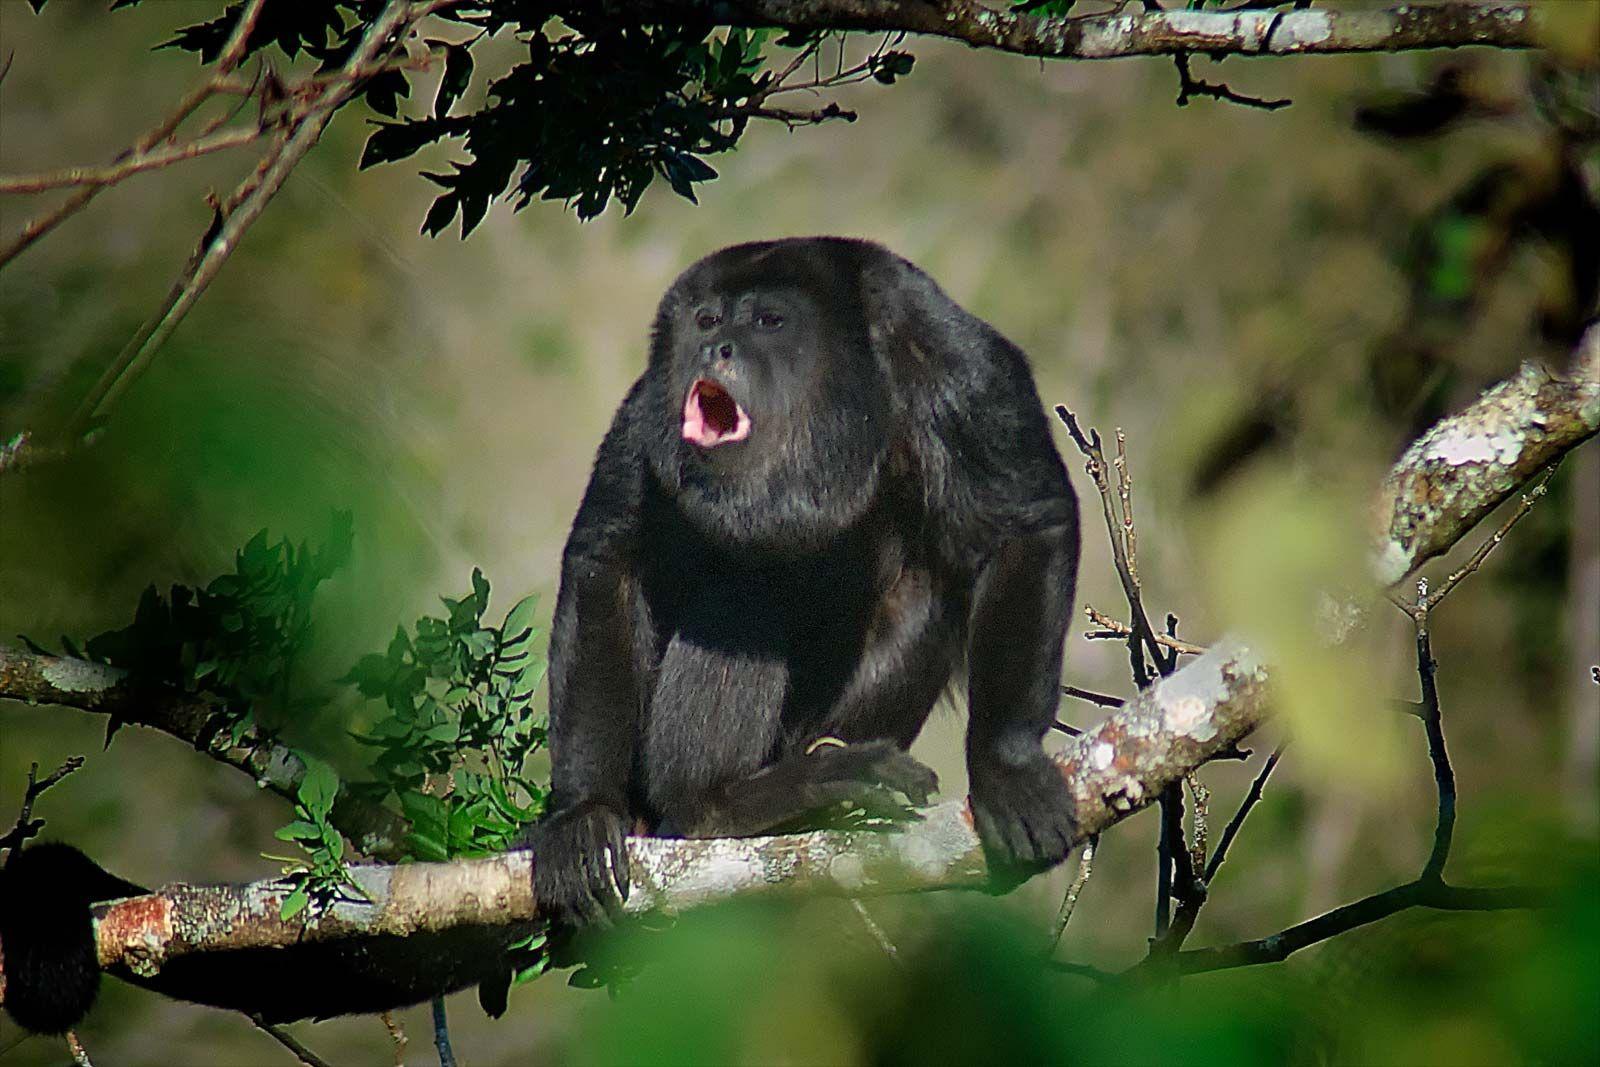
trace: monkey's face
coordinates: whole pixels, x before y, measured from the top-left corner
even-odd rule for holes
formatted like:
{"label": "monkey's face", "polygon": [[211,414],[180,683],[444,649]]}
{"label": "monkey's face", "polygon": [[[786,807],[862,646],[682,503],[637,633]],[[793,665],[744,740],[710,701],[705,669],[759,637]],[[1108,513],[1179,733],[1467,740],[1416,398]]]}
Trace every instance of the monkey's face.
{"label": "monkey's face", "polygon": [[872,492],[889,431],[887,393],[861,311],[858,270],[829,245],[779,244],[731,248],[691,268],[669,291],[658,314],[648,376],[657,423],[651,460],[663,482],[695,520],[733,539],[788,546],[830,536],[852,521]]}
{"label": "monkey's face", "polygon": [[811,391],[806,380],[816,362],[818,310],[805,294],[791,290],[757,289],[745,292],[705,294],[682,311],[676,335],[673,383],[682,400],[679,436],[700,460],[715,465],[749,461],[791,439],[803,400]]}

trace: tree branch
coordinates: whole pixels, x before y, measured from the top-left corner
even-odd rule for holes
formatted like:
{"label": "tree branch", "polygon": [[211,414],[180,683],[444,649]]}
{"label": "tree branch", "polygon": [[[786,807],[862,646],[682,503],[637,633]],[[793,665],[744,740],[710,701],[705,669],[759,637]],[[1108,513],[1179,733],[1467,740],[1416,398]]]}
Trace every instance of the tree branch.
{"label": "tree branch", "polygon": [[1398,51],[1480,45],[1512,49],[1536,47],[1539,43],[1536,11],[1527,3],[1486,4],[1461,0],[1432,4],[1410,4],[1375,10],[1323,9],[1257,9],[1226,11],[1154,10],[1059,16],[1022,13],[969,0],[611,0],[603,5],[617,14],[644,21],[708,22],[745,26],[917,33],[948,38],[979,47],[1042,58],[1097,59],[1189,53],[1255,55],[1290,55]]}
{"label": "tree branch", "polygon": [[[232,745],[223,716],[224,709],[203,694],[186,693],[173,687],[136,684],[119,668],[68,657],[57,657],[0,646],[0,698],[35,704],[51,704],[109,716],[114,724],[128,723],[154,728],[185,742],[214,759],[248,773],[263,787],[292,801],[306,768],[291,750],[251,729],[238,745]],[[397,860],[403,853],[399,845],[410,827],[397,813],[342,792],[332,814],[334,824],[366,855]]]}
{"label": "tree branch", "polygon": [[1524,363],[1516,375],[1490,388],[1470,407],[1440,421],[1408,448],[1385,479],[1373,514],[1380,529],[1373,552],[1373,568],[1380,585],[1395,585],[1428,560],[1445,552],[1479,521],[1540,470],[1600,430],[1600,326],[1594,326],[1583,337],[1570,374],[1560,377],[1533,363]]}
{"label": "tree branch", "polygon": [[[167,994],[260,1014],[267,1022],[398,1006],[479,981],[488,967],[499,967],[504,947],[537,916],[527,851],[480,859],[351,868],[352,879],[367,899],[338,900],[313,917],[279,918],[289,887],[280,879],[244,885],[171,885],[157,893],[96,907],[100,962],[118,976]],[[888,833],[831,831],[748,839],[629,839],[630,913],[680,910],[733,897],[831,894],[857,896],[988,886],[986,861],[965,801],[950,801],[928,810],[923,819]],[[1160,679],[1057,757],[1077,804],[1080,841],[1100,832],[1149,804],[1193,767],[1226,750],[1265,717],[1268,697],[1263,668],[1248,648],[1226,638],[1177,674]]]}

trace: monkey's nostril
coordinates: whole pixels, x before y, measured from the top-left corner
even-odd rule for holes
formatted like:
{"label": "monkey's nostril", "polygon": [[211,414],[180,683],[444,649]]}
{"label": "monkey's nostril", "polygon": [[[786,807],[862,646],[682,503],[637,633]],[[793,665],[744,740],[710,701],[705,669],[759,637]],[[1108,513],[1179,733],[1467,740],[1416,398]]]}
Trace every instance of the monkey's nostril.
{"label": "monkey's nostril", "polygon": [[726,360],[733,358],[733,346],[729,343],[723,343],[717,347],[717,354],[719,358]]}

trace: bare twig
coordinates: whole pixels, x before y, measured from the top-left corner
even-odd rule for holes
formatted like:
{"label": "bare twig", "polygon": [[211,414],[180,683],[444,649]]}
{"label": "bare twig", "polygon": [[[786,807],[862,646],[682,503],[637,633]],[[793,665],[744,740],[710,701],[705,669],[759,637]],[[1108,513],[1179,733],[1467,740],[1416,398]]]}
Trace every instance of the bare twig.
{"label": "bare twig", "polygon": [[0,195],[44,192],[52,189],[79,186],[111,186],[133,175],[250,143],[261,138],[265,131],[253,127],[226,131],[167,148],[127,157],[122,162],[97,168],[77,167],[34,175],[0,177]]}
{"label": "bare twig", "polygon": [[1518,887],[1472,888],[1451,886],[1440,881],[1426,882],[1419,880],[1370,896],[1269,936],[1225,946],[1181,951],[1176,958],[1180,973],[1189,974],[1282,961],[1296,951],[1414,907],[1456,911],[1492,911],[1536,907],[1546,903],[1550,895],[1540,890]]}
{"label": "bare twig", "polygon": [[1225,83],[1211,83],[1193,76],[1190,69],[1190,55],[1181,51],[1174,58],[1180,81],[1176,104],[1180,107],[1186,107],[1194,96],[1202,96],[1254,108],[1271,111],[1289,106],[1293,101],[1283,98],[1270,100],[1236,92]]}
{"label": "bare twig", "polygon": [[329,1064],[296,1039],[281,1026],[270,1024],[257,1015],[250,1015],[251,1021],[256,1027],[279,1043],[307,1067],[330,1067]]}
{"label": "bare twig", "polygon": [[1061,688],[1063,694],[1077,698],[1102,707],[1114,708],[1122,706],[1125,702],[1123,698],[1117,697],[1063,684]]}
{"label": "bare twig", "polygon": [[307,152],[316,144],[333,115],[382,65],[384,56],[415,21],[456,0],[426,0],[420,3],[390,0],[366,31],[354,52],[320,92],[294,107],[285,121],[286,136],[271,149],[253,174],[245,179],[219,212],[222,221],[207,236],[191,263],[180,275],[168,297],[102,375],[81,404],[72,422],[71,435],[82,433],[136,380],[231,256],[238,243]]}
{"label": "bare twig", "polygon": [[[1099,611],[1090,605],[1085,605],[1085,615],[1099,630],[1085,632],[1085,638],[1092,640],[1127,639],[1135,633],[1134,628]],[[1176,639],[1166,634],[1156,633],[1151,636],[1154,644],[1178,653],[1189,655],[1198,655],[1204,653],[1205,647]]]}
{"label": "bare twig", "polygon": [[1125,432],[1118,426],[1115,430],[1116,453],[1115,466],[1117,474],[1117,488],[1121,506],[1122,534],[1129,575],[1135,588],[1142,588],[1138,572],[1136,546],[1137,542],[1132,500],[1132,480],[1127,460]]}
{"label": "bare twig", "polygon": [[1184,776],[1192,798],[1191,825],[1192,834],[1190,852],[1192,869],[1196,872],[1202,872],[1206,869],[1209,832],[1209,808],[1210,792],[1200,779],[1197,771]]}
{"label": "bare twig", "polygon": [[1522,495],[1517,506],[1496,531],[1477,548],[1469,559],[1449,575],[1436,591],[1427,596],[1425,600],[1419,599],[1418,606],[1430,610],[1438,605],[1464,578],[1478,570],[1492,550],[1500,544],[1511,530],[1532,508],[1539,498],[1543,497],[1559,463],[1559,459],[1548,468],[1544,474],[1530,490]]}
{"label": "bare twig", "polygon": [[28,780],[18,817],[12,829],[0,838],[0,851],[14,850],[38,834],[43,825],[43,820],[32,820],[33,804],[39,796],[69,775],[82,767],[85,761],[83,756],[72,756],[43,779],[37,779],[38,763],[32,761],[28,774]]}
{"label": "bare twig", "polygon": [[1277,747],[1269,756],[1261,771],[1254,780],[1239,808],[1225,829],[1216,850],[1204,868],[1204,877],[1207,883],[1213,880],[1218,870],[1226,858],[1229,849],[1254,806],[1261,800],[1266,781],[1271,775],[1287,746],[1286,742]]}
{"label": "bare twig", "polygon": [[[185,96],[168,116],[113,162],[113,166],[124,160],[142,158],[171,136],[182,123],[217,92],[242,59],[249,37],[255,26],[264,5],[264,0],[250,0],[244,6],[208,80]],[[54,210],[30,221],[13,240],[0,247],[0,268],[2,268],[57,225],[84,207],[101,191],[114,183],[94,183],[83,186]]]}
{"label": "bare twig", "polygon": [[458,1067],[450,1041],[445,1001],[443,997],[439,996],[432,999],[431,1008],[435,1047],[440,1063],[440,1067]]}
{"label": "bare twig", "polygon": [[897,947],[873,917],[860,899],[852,898],[851,904],[875,942],[890,960],[897,965],[902,964]]}
{"label": "bare twig", "polygon": [[1133,619],[1127,638],[1131,667],[1135,682],[1140,688],[1149,684],[1152,676],[1145,664],[1145,646],[1158,666],[1164,661],[1153,629],[1143,608],[1139,584],[1128,560],[1124,521],[1118,514],[1118,498],[1109,483],[1107,474],[1108,466],[1098,431],[1091,430],[1087,437],[1080,427],[1074,414],[1062,405],[1057,405],[1055,411],[1086,460],[1085,468],[1099,492],[1104,518],[1112,546],[1114,563]]}
{"label": "bare twig", "polygon": [[1058,946],[1084,888],[1092,873],[1092,864],[1099,840],[1097,835],[1086,840],[1079,858],[1078,869],[1066,892],[1054,923],[1052,937],[1047,955],[1053,954]]}
{"label": "bare twig", "polygon": [[394,1067],[404,1067],[404,1057],[409,1040],[403,1025],[397,1015],[392,1011],[380,1012],[380,1017],[392,1042],[394,1051]]}

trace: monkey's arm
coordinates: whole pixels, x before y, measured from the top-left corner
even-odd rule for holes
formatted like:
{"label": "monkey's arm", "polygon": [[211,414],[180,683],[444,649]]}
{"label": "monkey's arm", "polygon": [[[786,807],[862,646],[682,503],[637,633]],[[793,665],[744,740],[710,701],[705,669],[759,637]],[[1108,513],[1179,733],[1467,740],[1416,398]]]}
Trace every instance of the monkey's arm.
{"label": "monkey's arm", "polygon": [[1041,742],[1053,719],[1058,701],[1064,639],[1072,607],[1078,548],[1076,526],[1053,528],[1006,542],[984,565],[975,587],[969,646],[969,725],[966,748],[975,825],[990,851],[1025,868],[1053,864],[1067,857],[1075,833],[1072,802],[1060,770],[1045,754]]}
{"label": "monkey's arm", "polygon": [[559,919],[598,920],[608,906],[627,895],[625,836],[629,828],[629,799],[641,698],[637,661],[636,547],[642,489],[642,466],[630,437],[642,391],[637,386],[624,403],[597,456],[594,470],[565,549],[551,640],[551,713],[552,791],[549,814],[526,837],[535,851],[534,890],[542,909]]}

